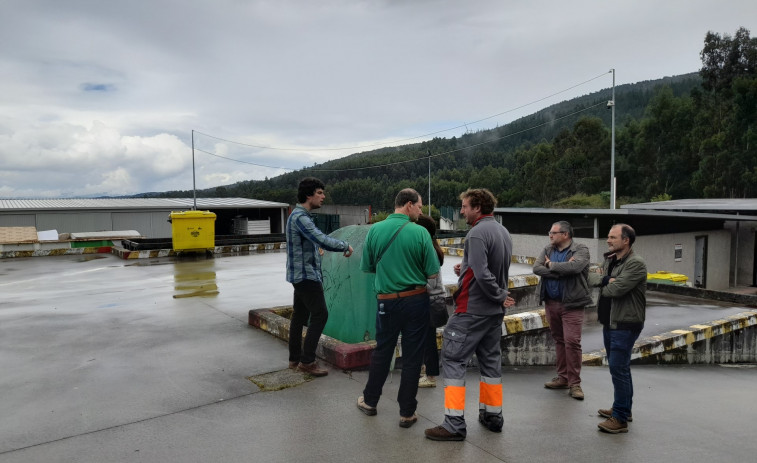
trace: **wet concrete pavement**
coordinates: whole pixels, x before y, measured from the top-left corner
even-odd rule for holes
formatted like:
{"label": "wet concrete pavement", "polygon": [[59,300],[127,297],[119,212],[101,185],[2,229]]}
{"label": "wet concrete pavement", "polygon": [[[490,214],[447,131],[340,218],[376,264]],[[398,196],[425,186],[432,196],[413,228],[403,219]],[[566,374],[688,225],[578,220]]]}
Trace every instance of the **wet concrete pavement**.
{"label": "wet concrete pavement", "polygon": [[[387,385],[376,417],[366,417],[354,407],[365,382],[368,373],[331,370],[330,376],[280,391],[262,392],[246,377],[286,369],[287,344],[247,325],[248,309],[288,304],[292,291],[284,281],[283,254],[275,253],[207,259],[155,259],[128,262],[109,255],[47,257],[0,260],[0,462],[59,461],[292,461],[305,459],[324,461],[548,461],[559,459],[579,461],[752,461],[757,450],[752,428],[757,369],[750,366],[634,366],[636,395],[631,433],[614,436],[596,432],[596,409],[610,406],[613,395],[608,371],[603,367],[583,367],[585,402],[572,400],[562,391],[545,390],[542,385],[554,374],[550,367],[510,368],[504,372],[504,433],[491,434],[469,418],[469,438],[463,443],[438,443],[423,439],[423,429],[441,422],[443,415],[443,389],[419,390],[419,423],[407,430],[399,428],[396,395],[398,372]],[[719,318],[737,308],[655,293],[649,299],[667,315],[654,322],[661,332]],[[468,372],[468,409],[474,418],[477,407],[477,371]],[[586,326],[585,345],[597,338],[591,326]],[[202,295],[213,283],[219,293]]]}

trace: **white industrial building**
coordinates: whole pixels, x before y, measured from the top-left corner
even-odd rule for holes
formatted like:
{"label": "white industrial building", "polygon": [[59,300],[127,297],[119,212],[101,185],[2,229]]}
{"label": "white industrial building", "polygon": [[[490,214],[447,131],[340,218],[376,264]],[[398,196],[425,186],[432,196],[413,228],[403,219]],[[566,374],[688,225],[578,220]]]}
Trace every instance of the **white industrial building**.
{"label": "white industrial building", "polygon": [[[749,204],[739,203],[742,207],[752,207],[738,211],[731,208],[740,200],[719,200],[720,210],[713,207],[695,211],[665,208],[665,202],[628,205],[620,209],[569,209],[495,208],[495,215],[513,236],[513,245],[517,255],[535,257],[549,242],[547,234],[553,222],[565,220],[574,226],[574,239],[589,246],[592,262],[600,263],[607,248],[606,237],[611,226],[617,223],[626,223],[636,230],[638,236],[633,248],[645,259],[649,273],[663,271],[685,275],[694,286],[709,289],[725,289],[737,286],[757,286],[755,263],[757,259],[757,200],[752,199]],[[708,200],[689,200],[701,204]]]}
{"label": "white industrial building", "polygon": [[[172,237],[171,224],[168,220],[171,212],[192,211],[195,202],[194,198],[103,198],[99,199],[0,199],[0,227],[35,227],[37,231],[56,230],[59,234],[69,233],[134,230],[147,238]],[[215,235],[245,234],[238,224],[248,224],[245,229],[256,233],[283,233],[289,208],[289,204],[242,198],[196,198],[196,210],[215,212]]]}

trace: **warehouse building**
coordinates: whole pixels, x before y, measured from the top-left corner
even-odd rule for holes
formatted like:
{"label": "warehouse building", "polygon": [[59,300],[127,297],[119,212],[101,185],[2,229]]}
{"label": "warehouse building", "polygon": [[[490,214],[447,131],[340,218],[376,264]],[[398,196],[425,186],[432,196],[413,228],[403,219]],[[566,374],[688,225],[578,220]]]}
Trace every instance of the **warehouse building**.
{"label": "warehouse building", "polygon": [[[102,198],[98,199],[22,199],[0,200],[0,227],[35,227],[37,231],[56,230],[59,234],[109,231],[136,230],[145,238],[163,238],[172,236],[171,224],[168,220],[171,213],[193,210],[194,198]],[[197,210],[209,211],[215,214],[215,235],[283,233],[289,208],[288,204],[243,198],[196,198]]]}

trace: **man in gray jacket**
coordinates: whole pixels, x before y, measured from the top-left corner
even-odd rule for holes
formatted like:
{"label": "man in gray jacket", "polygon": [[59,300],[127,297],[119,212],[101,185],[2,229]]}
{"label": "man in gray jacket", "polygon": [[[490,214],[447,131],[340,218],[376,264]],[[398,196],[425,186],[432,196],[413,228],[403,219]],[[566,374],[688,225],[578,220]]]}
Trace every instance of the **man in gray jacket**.
{"label": "man in gray jacket", "polygon": [[608,364],[614,388],[614,401],[611,409],[599,409],[598,414],[608,419],[597,425],[601,431],[614,434],[628,432],[628,422],[632,421],[633,386],[630,368],[631,356],[634,344],[643,328],[645,318],[647,269],[644,260],[632,250],[636,235],[634,229],[627,224],[616,224],[611,228],[607,238],[608,248],[601,274],[589,273],[589,284],[600,288],[600,295],[598,303],[598,318],[603,327],[603,335]]}
{"label": "man in gray jacket", "polygon": [[541,277],[539,286],[540,302],[545,304],[546,316],[555,346],[557,376],[545,384],[545,388],[554,389],[569,389],[569,395],[578,400],[584,400],[580,375],[582,360],[581,333],[585,306],[591,303],[587,280],[590,257],[588,246],[573,241],[573,228],[568,221],[560,221],[553,224],[549,232],[550,245],[544,248],[536,260],[533,269],[534,273]]}
{"label": "man in gray jacket", "polygon": [[508,290],[508,274],[512,253],[512,241],[508,231],[494,219],[493,215],[496,199],[491,192],[485,189],[470,189],[460,195],[462,201],[461,214],[472,228],[466,236],[462,263],[453,268],[459,277],[458,290],[454,293],[455,311],[443,331],[442,360],[442,376],[444,381],[445,419],[442,425],[424,430],[428,439],[440,441],[455,441],[464,440],[467,434],[464,416],[466,388],[465,381],[467,363],[475,352],[479,365],[480,374],[479,393],[479,422],[492,432],[501,432],[502,426],[501,341],[503,316],[506,308],[515,304]]}

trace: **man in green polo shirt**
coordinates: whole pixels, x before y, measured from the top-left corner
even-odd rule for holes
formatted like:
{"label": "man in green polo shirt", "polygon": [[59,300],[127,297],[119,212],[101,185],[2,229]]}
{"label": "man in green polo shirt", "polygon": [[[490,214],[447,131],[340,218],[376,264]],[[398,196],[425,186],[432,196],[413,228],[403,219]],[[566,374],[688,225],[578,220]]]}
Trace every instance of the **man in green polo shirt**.
{"label": "man in green polo shirt", "polygon": [[365,240],[361,262],[361,270],[375,274],[374,289],[377,295],[376,346],[372,355],[368,380],[362,395],[358,398],[357,407],[369,417],[377,413],[376,407],[380,398],[383,386],[387,378],[399,335],[402,334],[402,370],[397,400],[400,408],[400,426],[407,429],[418,420],[416,415],[418,380],[423,359],[425,337],[429,322],[429,298],[426,288],[427,279],[436,277],[441,267],[429,234],[424,228],[414,223],[421,213],[422,201],[420,196],[414,189],[404,189],[395,197],[395,212],[379,223],[371,226]]}

